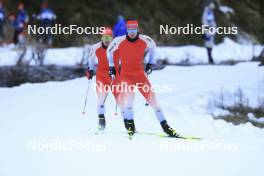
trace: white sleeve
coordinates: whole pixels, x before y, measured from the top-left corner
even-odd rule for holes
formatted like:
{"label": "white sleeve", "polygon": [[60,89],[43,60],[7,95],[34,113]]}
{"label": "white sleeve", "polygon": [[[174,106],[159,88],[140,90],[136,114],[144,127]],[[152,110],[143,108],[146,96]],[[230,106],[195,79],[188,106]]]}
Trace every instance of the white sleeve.
{"label": "white sleeve", "polygon": [[202,19],[202,25],[208,25],[207,20],[207,10],[205,7],[203,12]]}
{"label": "white sleeve", "polygon": [[96,54],[96,50],[100,47],[101,43],[101,42],[98,43],[92,46],[89,56],[89,70],[94,70],[95,65],[95,61],[99,59],[97,58]]}
{"label": "white sleeve", "polygon": [[111,43],[108,47],[107,50],[107,58],[109,63],[109,67],[114,67],[114,52],[118,49],[119,45],[125,38],[125,36],[119,36],[121,37],[116,37]]}
{"label": "white sleeve", "polygon": [[147,46],[146,53],[148,53],[148,58],[146,59],[146,63],[153,64],[155,63],[154,54],[155,56],[156,45],[153,39],[152,39],[148,36],[144,35],[140,35],[140,38],[144,40],[146,42]]}
{"label": "white sleeve", "polygon": [[205,7],[202,17],[202,23],[203,25],[207,25],[211,27],[216,27],[215,16],[214,18],[214,13],[209,10],[208,7]]}

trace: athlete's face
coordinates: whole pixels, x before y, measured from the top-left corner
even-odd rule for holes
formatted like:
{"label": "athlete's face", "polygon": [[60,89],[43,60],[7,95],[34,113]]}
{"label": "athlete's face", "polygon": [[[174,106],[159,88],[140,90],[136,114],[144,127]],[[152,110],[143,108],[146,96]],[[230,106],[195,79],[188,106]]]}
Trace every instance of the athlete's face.
{"label": "athlete's face", "polygon": [[19,4],[18,7],[19,10],[23,10],[24,9],[24,5],[23,4]]}
{"label": "athlete's face", "polygon": [[129,37],[130,38],[132,39],[136,38],[136,37],[138,33],[138,29],[127,29],[127,33]]}
{"label": "athlete's face", "polygon": [[103,35],[105,36],[102,36],[102,41],[104,45],[108,47],[113,39],[112,36],[107,35]]}

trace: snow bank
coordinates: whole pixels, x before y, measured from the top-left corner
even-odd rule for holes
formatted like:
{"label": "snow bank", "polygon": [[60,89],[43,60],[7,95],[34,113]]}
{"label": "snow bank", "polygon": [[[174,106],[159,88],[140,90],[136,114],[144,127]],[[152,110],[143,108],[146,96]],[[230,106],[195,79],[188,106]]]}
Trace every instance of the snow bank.
{"label": "snow bank", "polygon": [[[189,46],[169,47],[171,46],[161,47],[157,47],[155,59],[166,60],[171,64],[174,64],[186,62],[193,64],[202,63],[207,63],[208,61],[206,49],[202,47],[190,45]],[[225,38],[222,44],[216,45],[213,51],[213,56],[216,62],[218,63],[231,60],[236,61],[250,61],[253,56],[257,56],[260,54],[262,47],[258,45],[253,48],[253,45],[239,44],[228,38]],[[45,60],[44,64],[48,65],[50,64],[71,66],[72,65],[78,65],[84,57],[82,56],[87,56],[87,51],[90,45],[85,45],[85,49],[76,47],[66,48],[58,48],[48,49]],[[13,47],[8,46],[6,47],[0,48],[0,65],[14,65],[18,58],[18,52],[13,49]],[[28,61],[32,56],[32,48],[29,48],[25,57]]]}
{"label": "snow bank", "polygon": [[258,118],[257,119],[253,113],[248,113],[248,117],[250,121],[258,123],[264,124],[264,117]]}
{"label": "snow bank", "polygon": [[[253,56],[257,56],[261,53],[262,47],[258,45],[253,47],[252,45],[240,44],[239,44],[228,38],[225,38],[223,42],[215,46],[213,50],[213,57],[216,63],[224,62],[225,61],[248,61],[252,60]],[[175,64],[183,62],[188,62],[193,64],[202,63],[208,63],[208,58],[206,49],[204,47],[192,46],[183,46],[181,47],[158,47],[157,52],[157,59],[161,59],[162,60],[167,59],[169,63],[174,64]]]}

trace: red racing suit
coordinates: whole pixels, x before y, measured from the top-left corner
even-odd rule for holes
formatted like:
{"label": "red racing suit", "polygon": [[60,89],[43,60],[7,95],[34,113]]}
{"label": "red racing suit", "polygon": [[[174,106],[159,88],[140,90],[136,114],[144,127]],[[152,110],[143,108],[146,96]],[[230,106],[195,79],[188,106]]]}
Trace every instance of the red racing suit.
{"label": "red racing suit", "polygon": [[[149,36],[139,34],[136,39],[131,40],[127,36],[123,36],[115,38],[110,45],[107,50],[107,55],[109,63],[109,66],[114,66],[114,60],[120,59],[121,70],[120,77],[120,83],[124,85],[119,102],[121,109],[126,114],[124,118],[130,119],[133,118],[133,109],[134,93],[136,87],[144,97],[149,104],[156,110],[160,112],[161,111],[156,101],[155,94],[149,81],[145,74],[144,67],[143,63],[145,58],[149,64],[153,64],[154,60],[154,53],[156,46],[153,40]],[[115,55],[115,51],[119,53],[118,55]],[[162,115],[161,120],[163,120],[163,113]],[[120,58],[114,58],[118,56]],[[145,57],[148,56],[148,58]]]}
{"label": "red racing suit", "polygon": [[[91,70],[95,70],[95,65],[97,62],[96,79],[96,89],[98,96],[98,113],[100,114],[104,114],[104,109],[103,109],[105,101],[107,95],[111,90],[117,102],[119,95],[119,94],[116,90],[114,85],[117,85],[119,81],[119,73],[117,73],[116,78],[113,82],[109,75],[109,66],[106,53],[107,49],[102,43],[103,42],[99,42],[92,46],[92,47],[89,58],[89,69]],[[119,66],[119,62],[118,59],[115,59],[114,65],[118,71]],[[114,55],[118,55],[118,52],[115,52]],[[117,56],[114,57],[117,58],[119,57]]]}

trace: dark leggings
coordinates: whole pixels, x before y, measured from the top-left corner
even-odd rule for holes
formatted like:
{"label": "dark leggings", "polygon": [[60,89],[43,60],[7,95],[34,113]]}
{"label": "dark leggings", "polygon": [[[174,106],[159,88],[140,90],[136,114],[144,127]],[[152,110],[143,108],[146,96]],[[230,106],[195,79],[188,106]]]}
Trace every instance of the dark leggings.
{"label": "dark leggings", "polygon": [[207,52],[209,60],[209,63],[211,64],[215,63],[214,62],[212,55],[212,48],[207,47]]}

